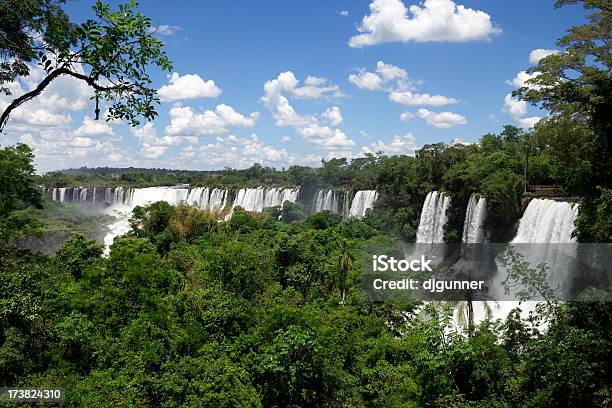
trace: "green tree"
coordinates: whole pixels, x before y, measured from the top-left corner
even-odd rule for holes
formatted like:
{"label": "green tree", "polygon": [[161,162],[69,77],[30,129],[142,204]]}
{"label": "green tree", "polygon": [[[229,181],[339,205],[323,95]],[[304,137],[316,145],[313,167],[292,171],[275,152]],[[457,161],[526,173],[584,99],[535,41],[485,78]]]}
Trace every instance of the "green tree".
{"label": "green tree", "polygon": [[56,254],[57,261],[76,278],[80,277],[84,268],[94,260],[102,255],[104,248],[104,246],[93,241],[87,239],[83,236],[79,234],[75,234],[66,242],[59,249]]}
{"label": "green tree", "polygon": [[29,75],[30,69],[28,63],[39,60],[39,52],[43,52],[47,47],[63,52],[68,52],[70,47],[75,44],[78,33],[78,26],[70,22],[68,16],[61,7],[66,0],[1,0],[0,5],[0,29],[2,41],[0,41],[0,54],[3,60],[0,64],[0,92],[10,96],[10,90],[4,84],[14,81],[18,78]]}
{"label": "green tree", "polygon": [[[570,4],[580,4],[591,12],[588,16],[588,23],[570,28],[565,36],[558,40],[557,44],[561,49],[560,53],[550,55],[540,60],[537,66],[530,68],[529,72],[538,74],[515,92],[519,98],[548,109],[551,115],[549,120],[554,124],[569,120],[579,126],[587,126],[594,134],[585,139],[579,151],[587,153],[573,172],[584,198],[580,211],[586,214],[594,213],[595,198],[600,194],[599,187],[609,187],[612,179],[612,160],[610,138],[612,131],[612,62],[611,54],[612,11],[608,0],[558,0],[555,5],[559,7]],[[579,229],[578,235],[588,237],[593,234]]]}
{"label": "green tree", "polygon": [[40,223],[15,212],[18,210],[31,206],[42,208],[41,195],[35,184],[35,169],[33,163],[34,156],[31,149],[27,145],[18,144],[0,149],[0,246],[13,240],[26,232],[40,234],[41,230]]}
{"label": "green tree", "polygon": [[[98,0],[92,8],[95,17],[77,26],[68,22],[67,17],[60,7],[62,1],[28,1],[18,7],[15,1],[2,1],[0,11],[14,6],[17,12],[11,11],[6,15],[2,13],[2,22],[6,22],[9,29],[7,42],[2,41],[3,60],[0,73],[0,85],[29,73],[26,63],[38,62],[46,74],[34,89],[14,99],[4,110],[0,116],[0,133],[4,128],[12,111],[26,102],[36,97],[55,79],[62,76],[69,76],[83,81],[92,88],[96,103],[95,118],[99,118],[100,109],[98,103],[100,99],[110,104],[107,120],[122,119],[137,127],[141,117],[150,121],[157,115],[155,104],[160,103],[149,75],[151,64],[170,72],[172,66],[163,48],[163,43],[154,37],[150,18],[136,11],[137,3],[131,0],[114,11],[107,5]],[[44,30],[45,34],[41,40],[36,40],[36,29]],[[34,7],[22,15],[19,10],[26,9],[28,5]],[[45,43],[45,38],[49,38],[51,42]],[[11,58],[16,58],[14,62],[9,62]]]}

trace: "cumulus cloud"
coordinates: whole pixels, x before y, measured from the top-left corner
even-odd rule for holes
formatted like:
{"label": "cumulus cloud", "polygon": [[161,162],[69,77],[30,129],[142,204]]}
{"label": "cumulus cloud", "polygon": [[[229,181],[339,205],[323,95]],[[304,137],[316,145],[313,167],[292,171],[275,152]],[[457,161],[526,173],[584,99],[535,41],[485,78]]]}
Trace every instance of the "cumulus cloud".
{"label": "cumulus cloud", "polygon": [[[71,112],[76,112],[89,108],[94,109],[90,100],[93,91],[82,81],[69,76],[61,76],[49,84],[39,96],[23,104],[12,112],[7,125],[7,132],[30,132],[33,127],[64,127],[72,122]],[[4,85],[13,93],[9,95],[0,94],[0,110],[4,110],[14,99],[34,89],[47,74],[38,65],[31,65],[30,70],[30,76]],[[80,65],[76,64],[72,68],[79,73],[85,73]]]}
{"label": "cumulus cloud", "polygon": [[546,57],[550,55],[558,54],[561,53],[557,50],[553,49],[535,49],[533,50],[532,50],[529,56],[529,62],[533,64],[537,64],[541,59]]}
{"label": "cumulus cloud", "polygon": [[349,75],[348,80],[359,88],[361,89],[374,90],[395,90],[410,89],[411,85],[408,78],[407,72],[401,68],[391,64],[387,64],[382,61],[378,61],[375,72],[370,72],[363,68],[358,69],[358,73]]}
{"label": "cumulus cloud", "polygon": [[423,105],[440,106],[459,103],[457,99],[440,95],[431,95],[427,93],[420,94],[409,91],[400,92],[394,91],[389,94],[389,99],[394,102],[401,104],[414,106],[417,105]]}
{"label": "cumulus cloud", "polygon": [[148,122],[143,126],[139,128],[131,128],[130,130],[132,134],[140,143],[140,155],[146,159],[156,159],[162,156],[166,151],[169,146],[176,146],[186,142],[192,144],[197,144],[198,140],[194,137],[184,136],[172,136],[166,135],[162,137],[158,137],[152,122]]}
{"label": "cumulus cloud", "polygon": [[322,118],[326,120],[329,124],[333,126],[337,126],[341,124],[343,122],[343,118],[341,114],[340,108],[338,106],[329,107],[326,111],[321,114]]}
{"label": "cumulus cloud", "polygon": [[423,108],[422,108],[417,111],[417,115],[431,125],[438,128],[444,129],[467,123],[466,117],[452,112],[442,112],[436,113]]}
{"label": "cumulus cloud", "polygon": [[74,133],[76,136],[89,137],[112,136],[115,136],[112,128],[106,122],[98,120],[94,120],[88,116],[85,116],[82,123],[78,129]]}
{"label": "cumulus cloud", "polygon": [[203,80],[198,74],[187,74],[182,76],[174,71],[169,78],[169,83],[161,87],[158,91],[158,93],[162,101],[173,101],[203,98],[216,98],[223,92],[218,88],[213,80]]}
{"label": "cumulus cloud", "polygon": [[246,138],[241,138],[234,135],[230,135],[224,138],[220,137],[213,143],[209,143],[198,147],[188,146],[183,149],[180,154],[182,159],[189,159],[189,161],[202,163],[209,168],[218,168],[224,166],[230,166],[236,168],[244,168],[249,167],[256,163],[273,166],[285,165],[302,163],[303,157],[298,157],[291,154],[284,148],[277,148],[269,145],[260,140],[255,133]]}
{"label": "cumulus cloud", "polygon": [[218,105],[214,110],[207,110],[201,113],[194,112],[192,108],[183,106],[176,104],[170,109],[170,123],[166,128],[166,132],[171,135],[197,136],[202,135],[214,135],[226,133],[229,128],[235,127],[244,128],[250,128],[255,125],[259,117],[259,112],[254,112],[247,116],[236,111],[230,106],[223,104]]}
{"label": "cumulus cloud", "polygon": [[532,89],[537,89],[540,87],[536,85],[527,85],[527,81],[536,77],[540,74],[540,72],[528,73],[525,71],[520,71],[512,80],[506,81],[506,83],[513,86],[517,88],[522,87],[528,87]]}
{"label": "cumulus cloud", "polygon": [[502,32],[499,28],[494,27],[488,14],[482,11],[468,8],[451,0],[426,0],[420,5],[412,5],[407,9],[402,0],[374,0],[369,4],[370,14],[365,16],[358,27],[359,34],[350,38],[349,47],[361,47],[390,42],[409,42],[442,41],[463,42],[477,40],[488,40],[493,35]]}
{"label": "cumulus cloud", "polygon": [[504,106],[503,110],[512,116],[515,121],[523,128],[532,128],[542,117],[535,116],[531,117],[524,117],[527,112],[527,105],[526,101],[519,100],[515,98],[510,94],[507,94],[504,99]]}
{"label": "cumulus cloud", "polygon": [[68,131],[58,128],[45,128],[36,133],[24,133],[19,136],[18,141],[29,145],[33,148],[36,158],[38,171],[46,171],[61,168],[79,167],[83,165],[94,166],[108,166],[109,162],[118,163],[130,165],[129,156],[125,151],[114,145],[109,135],[104,138],[104,134],[95,136],[90,134],[86,136],[79,135],[76,131]]}
{"label": "cumulus cloud", "polygon": [[300,99],[317,99],[332,96],[343,96],[338,87],[330,84],[326,78],[310,76],[305,79],[303,86],[299,86],[299,81],[291,71],[286,71],[278,75],[276,79],[266,81],[264,85],[264,95],[260,99],[273,116],[276,126],[291,126],[299,134],[311,144],[329,150],[354,146],[354,141],[350,139],[339,129],[333,129],[329,126],[339,126],[343,120],[339,107],[332,106],[318,116],[314,115],[304,115],[297,113],[289,101],[288,96]]}
{"label": "cumulus cloud", "polygon": [[172,36],[176,34],[177,32],[182,30],[182,27],[174,25],[159,25],[157,28],[153,27],[151,28],[151,32],[161,36]]}
{"label": "cumulus cloud", "polygon": [[416,150],[415,137],[410,133],[403,135],[395,135],[392,141],[388,144],[380,140],[362,148],[362,153],[376,153],[381,152],[386,155],[414,155]]}
{"label": "cumulus cloud", "polygon": [[328,126],[322,126],[318,124],[312,124],[297,130],[300,135],[301,135],[312,144],[329,150],[341,148],[346,148],[354,146],[355,142],[347,137],[340,129],[332,129]]}
{"label": "cumulus cloud", "polygon": [[408,112],[408,111],[400,114],[400,120],[403,121],[407,121],[415,117],[415,116],[412,112]]}
{"label": "cumulus cloud", "polygon": [[504,110],[512,116],[516,118],[520,117],[525,115],[527,111],[527,105],[526,101],[519,100],[515,98],[510,94],[507,94],[504,98]]}

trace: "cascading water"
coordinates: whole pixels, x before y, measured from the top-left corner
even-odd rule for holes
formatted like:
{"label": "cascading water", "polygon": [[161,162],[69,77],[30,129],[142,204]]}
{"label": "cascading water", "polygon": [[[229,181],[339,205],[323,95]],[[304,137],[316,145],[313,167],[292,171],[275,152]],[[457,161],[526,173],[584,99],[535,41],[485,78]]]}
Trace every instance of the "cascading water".
{"label": "cascading water", "polygon": [[350,206],[351,202],[350,197],[350,193],[347,189],[344,193],[342,207],[342,214],[345,219],[349,217],[350,215]]}
{"label": "cascading water", "polygon": [[433,191],[427,194],[422,210],[416,240],[417,243],[444,243],[444,226],[447,221],[447,217],[446,212],[450,204],[450,197],[441,192]]}
{"label": "cascading water", "polygon": [[576,242],[576,239],[571,236],[578,211],[579,206],[571,204],[567,202],[562,202],[546,199],[532,199],[519,222],[517,234],[511,243],[567,243]]}
{"label": "cascading water", "polygon": [[[532,199],[519,222],[517,234],[511,242],[519,250],[525,261],[529,262],[532,268],[542,263],[546,263],[549,267],[547,277],[550,287],[557,291],[559,295],[567,294],[571,286],[572,270],[571,261],[576,255],[576,248],[572,244],[577,241],[572,235],[579,206],[568,203],[545,199]],[[495,277],[491,286],[493,294],[496,290],[502,291],[502,282],[507,274],[503,266],[498,265],[498,273]],[[515,301],[503,302],[496,314],[504,317],[515,307],[519,307],[519,302]],[[525,317],[536,308],[538,301],[528,301],[520,304],[522,311],[521,315]]]}
{"label": "cascading water", "polygon": [[463,232],[462,238],[462,242],[467,243],[481,243],[485,241],[484,226],[487,211],[486,200],[484,197],[477,197],[476,195],[472,194],[469,200],[465,216]]}
{"label": "cascading water", "polygon": [[334,190],[319,190],[317,194],[314,197],[312,208],[314,213],[325,211],[330,211],[334,213],[338,213],[339,207],[339,202],[337,194]]}
{"label": "cascading water", "polygon": [[297,200],[299,189],[289,189],[271,188],[260,187],[254,188],[240,189],[237,194],[232,206],[232,210],[238,206],[247,211],[258,212],[262,212],[264,208],[274,207],[278,206],[281,207],[285,201],[294,202]]}
{"label": "cascading water", "polygon": [[378,196],[377,190],[363,190],[357,192],[354,197],[351,204],[349,211],[349,217],[354,218],[362,218],[366,215],[366,211],[372,208]]}

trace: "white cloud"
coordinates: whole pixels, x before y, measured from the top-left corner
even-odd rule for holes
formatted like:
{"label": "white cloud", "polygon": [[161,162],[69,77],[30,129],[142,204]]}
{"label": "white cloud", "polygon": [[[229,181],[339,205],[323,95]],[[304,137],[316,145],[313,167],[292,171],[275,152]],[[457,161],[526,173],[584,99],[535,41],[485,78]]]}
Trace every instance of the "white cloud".
{"label": "white cloud", "polygon": [[248,117],[237,112],[230,106],[223,104],[217,105],[214,111],[208,110],[201,113],[194,113],[191,107],[185,107],[177,104],[172,107],[170,111],[170,123],[166,128],[166,132],[171,135],[195,136],[204,135],[215,135],[225,133],[231,127],[250,128],[255,125],[259,117],[259,112],[253,112]]}
{"label": "white cloud", "polygon": [[515,118],[521,117],[525,115],[527,111],[527,102],[513,98],[511,94],[507,94],[504,98],[504,110],[508,113]]}
{"label": "white cloud", "polygon": [[135,138],[140,141],[140,153],[143,158],[148,159],[156,159],[162,156],[166,151],[169,146],[176,146],[186,142],[190,144],[197,144],[197,138],[185,136],[172,136],[166,135],[162,137],[157,137],[157,133],[152,122],[148,122],[144,126],[137,128],[131,128],[130,131]]}
{"label": "white cloud", "polygon": [[533,64],[537,64],[541,59],[546,57],[550,55],[558,54],[561,53],[557,50],[551,49],[535,49],[533,50],[532,50],[529,56],[529,62]]}
{"label": "white cloud", "polygon": [[129,165],[127,153],[113,144],[111,140],[100,137],[88,137],[77,135],[75,131],[70,132],[57,128],[47,128],[35,134],[29,133],[22,133],[18,140],[29,145],[33,148],[36,158],[38,170],[43,171],[61,168],[79,167],[83,165],[94,166],[108,166],[109,162],[120,162],[124,165]]}
{"label": "white cloud", "polygon": [[534,116],[535,117],[518,118],[517,120],[520,125],[524,128],[529,129],[534,127],[534,125],[542,119],[542,117]]}
{"label": "white cloud", "polygon": [[88,116],[85,116],[81,125],[74,133],[76,136],[87,137],[114,136],[114,133],[112,129],[109,124],[104,121],[100,120],[94,120]]}
{"label": "white cloud", "polygon": [[491,18],[487,13],[460,5],[451,0],[426,0],[420,5],[411,5],[408,10],[402,0],[373,0],[369,6],[371,13],[363,18],[358,28],[359,34],[352,37],[349,41],[349,47],[360,47],[391,42],[403,42],[414,41],[418,42],[431,41],[445,41],[462,42],[476,40],[488,40],[493,34],[497,34],[502,31],[492,25]]}
{"label": "white cloud", "polygon": [[[61,76],[49,84],[40,95],[17,108],[11,113],[6,130],[19,133],[32,131],[32,127],[64,127],[73,121],[70,112],[79,111],[89,107],[93,111],[93,105],[90,99],[92,91],[83,81],[67,76]],[[34,65],[30,67],[30,75],[17,81],[5,84],[11,91],[12,95],[0,94],[0,111],[4,110],[14,99],[34,89],[46,75],[40,66]],[[80,65],[75,64],[72,69],[80,73],[84,72]]]}
{"label": "white cloud", "polygon": [[539,72],[535,72],[530,74],[525,71],[521,71],[511,80],[505,82],[508,84],[513,86],[517,88],[522,87],[528,87],[535,90],[540,87],[532,85],[531,86],[526,83],[527,81],[536,77],[541,74]]}
{"label": "white cloud", "polygon": [[467,123],[466,117],[452,112],[442,112],[436,113],[423,108],[422,108],[417,111],[417,115],[431,125],[438,128],[444,129]]}
{"label": "white cloud", "polygon": [[305,127],[297,129],[298,133],[308,140],[311,144],[322,147],[326,149],[334,149],[351,147],[355,145],[355,142],[347,137],[340,129],[332,129],[328,126],[322,126],[318,124],[312,124]]}
{"label": "white cloud", "polygon": [[321,114],[322,118],[323,118],[328,121],[329,124],[333,126],[337,126],[339,125],[343,122],[343,118],[341,114],[340,108],[338,106],[329,107],[326,111]]}
{"label": "white cloud", "polygon": [[441,106],[450,104],[454,104],[460,102],[456,99],[440,95],[431,95],[427,93],[420,94],[409,91],[400,92],[394,91],[389,94],[389,99],[394,102],[406,105],[422,105]]}
{"label": "white cloud", "polygon": [[387,155],[414,155],[416,150],[415,139],[411,132],[404,135],[395,135],[391,143],[387,144],[380,140],[362,148],[362,153],[375,153],[382,152]]}
{"label": "white cloud", "polygon": [[407,111],[400,114],[400,120],[403,121],[407,121],[415,117],[415,115],[411,112]]}
{"label": "white cloud", "polygon": [[375,72],[369,72],[364,68],[360,68],[357,74],[353,74],[349,75],[348,80],[359,88],[361,89],[374,90],[403,90],[411,88],[407,73],[404,69],[391,64],[387,64],[382,61],[378,61]]}
{"label": "white cloud", "polygon": [[157,91],[162,101],[173,101],[202,98],[217,98],[222,92],[220,88],[218,88],[213,80],[204,81],[198,74],[187,74],[182,76],[175,72],[169,77],[169,84],[163,86]]}
{"label": "white cloud", "polygon": [[287,143],[292,141],[291,137],[287,136],[283,136],[281,139],[282,144],[283,143]]}
{"label": "white cloud", "polygon": [[182,30],[182,27],[174,25],[159,25],[157,28],[153,27],[151,28],[151,32],[162,36],[172,36],[176,34],[177,32]]}
{"label": "white cloud", "polygon": [[455,138],[450,141],[449,146],[453,147],[460,146],[468,146],[472,144],[460,138]]}
{"label": "white cloud", "polygon": [[230,135],[225,138],[220,138],[214,143],[209,143],[198,148],[191,146],[187,146],[182,150],[180,155],[183,160],[188,159],[192,163],[202,163],[209,168],[218,168],[224,166],[230,166],[236,168],[244,168],[249,167],[256,163],[275,166],[298,163],[302,158],[291,154],[284,148],[276,148],[266,144],[258,138],[256,134],[252,134],[249,138],[240,138],[235,135]]}
{"label": "white cloud", "polygon": [[359,88],[361,89],[374,90],[383,90],[383,82],[381,78],[377,74],[369,72],[363,70],[357,74],[349,74],[348,80]]}
{"label": "white cloud", "polygon": [[345,16],[349,16],[349,11],[345,10],[341,10],[339,13],[339,15],[347,17]]}
{"label": "white cloud", "polygon": [[535,116],[531,117],[524,117],[527,112],[527,105],[526,101],[518,100],[515,98],[513,98],[511,94],[507,94],[504,99],[504,111],[511,115],[516,122],[523,128],[532,128],[542,117]]}
{"label": "white cloud", "polygon": [[304,86],[299,86],[299,81],[291,71],[287,71],[278,75],[276,79],[264,82],[264,94],[261,99],[264,104],[270,111],[275,121],[276,126],[290,126],[311,144],[329,151],[336,149],[344,149],[354,145],[354,141],[350,139],[339,129],[333,129],[329,126],[339,126],[343,120],[339,107],[332,106],[318,116],[314,115],[302,115],[297,113],[289,101],[288,96],[303,99],[315,99],[332,96],[343,96],[338,87],[330,84],[326,78],[310,76],[304,80]]}

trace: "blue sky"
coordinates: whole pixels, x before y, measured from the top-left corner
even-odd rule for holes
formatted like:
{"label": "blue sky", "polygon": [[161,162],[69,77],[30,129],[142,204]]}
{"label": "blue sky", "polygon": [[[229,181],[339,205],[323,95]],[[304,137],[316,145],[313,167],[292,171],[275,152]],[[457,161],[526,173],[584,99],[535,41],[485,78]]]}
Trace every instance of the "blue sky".
{"label": "blue sky", "polygon": [[[82,166],[133,166],[199,169],[249,166],[255,162],[279,168],[293,164],[318,165],[322,157],[356,157],[368,151],[382,150],[388,154],[409,154],[424,144],[460,139],[471,143],[487,132],[498,132],[505,123],[528,127],[547,113],[513,100],[507,96],[523,78],[519,74],[540,57],[555,50],[555,41],[570,26],[584,22],[584,11],[576,5],[555,10],[553,1],[428,0],[423,2],[403,0],[324,0],[303,2],[272,1],[190,2],[146,1],[139,8],[160,27],[156,35],[165,42],[176,73],[171,76],[152,70],[152,75],[163,99],[156,122],[137,129],[118,123],[93,122],[88,88],[69,79],[57,81],[40,100],[23,107],[9,123],[6,134],[0,137],[0,143],[23,141],[35,146],[39,171]],[[91,1],[69,1],[67,9],[73,20],[79,22],[90,14]],[[27,90],[37,79],[35,71],[32,78],[15,85],[16,93]]]}

